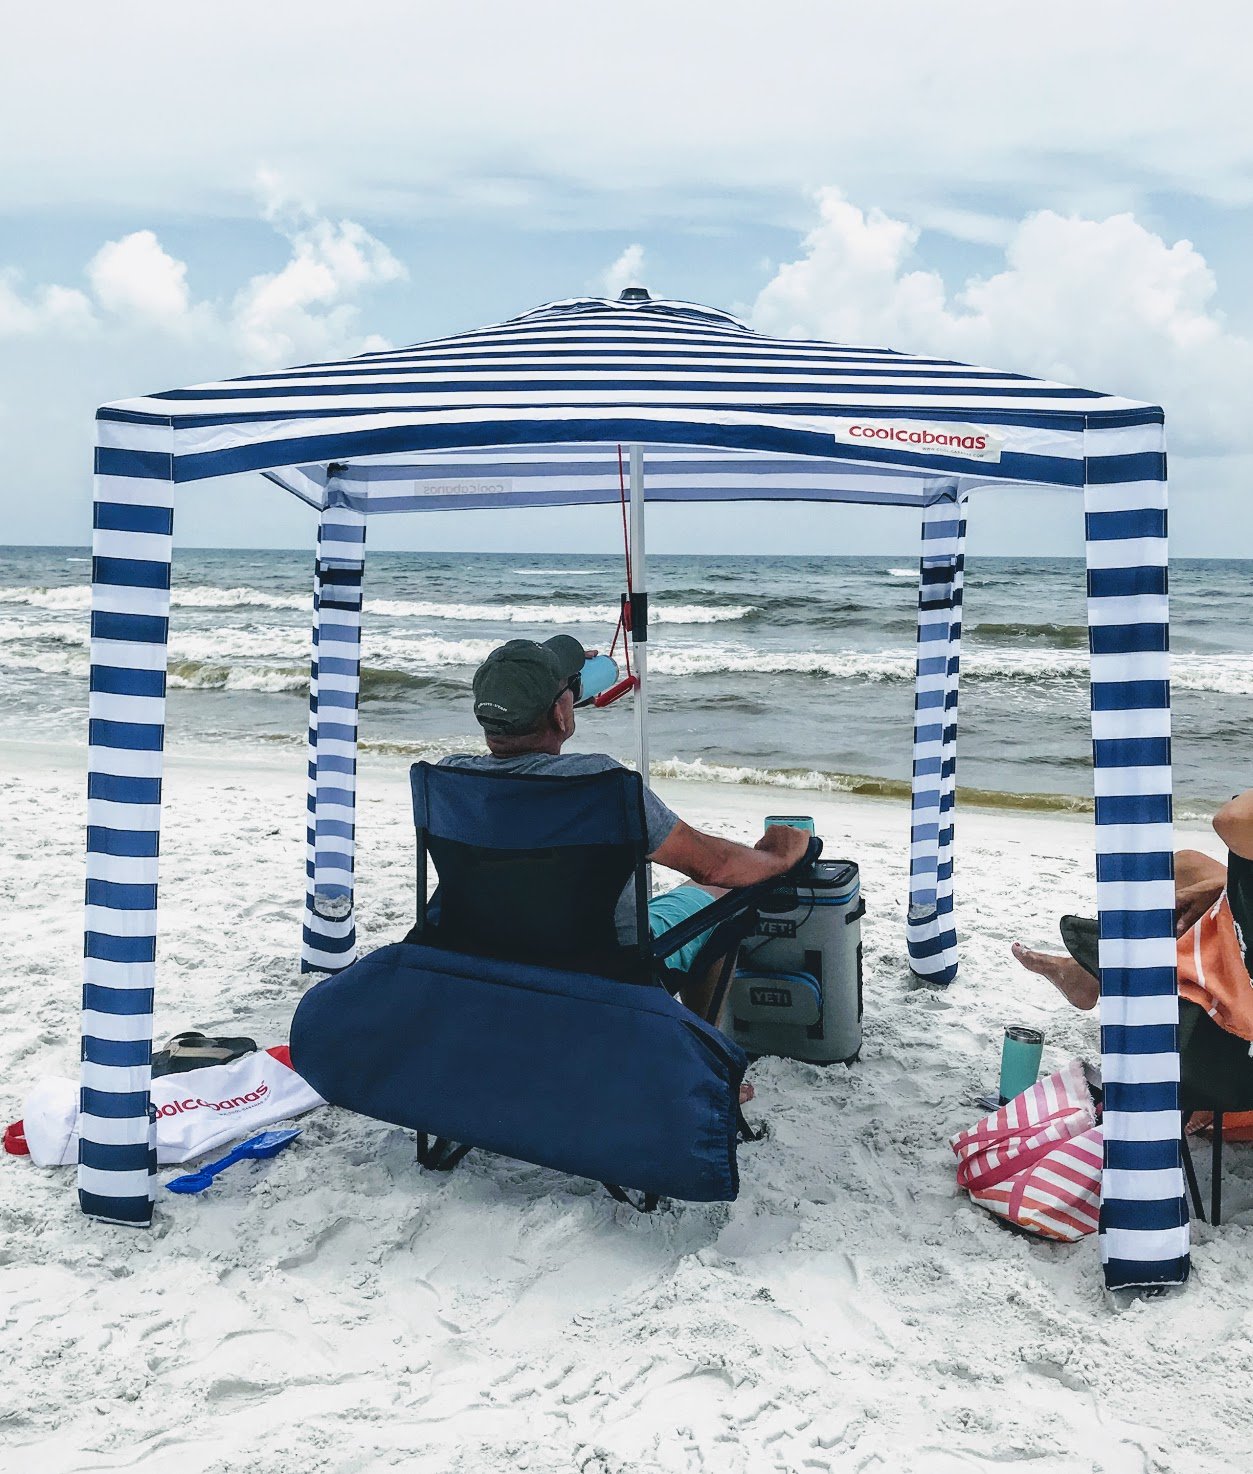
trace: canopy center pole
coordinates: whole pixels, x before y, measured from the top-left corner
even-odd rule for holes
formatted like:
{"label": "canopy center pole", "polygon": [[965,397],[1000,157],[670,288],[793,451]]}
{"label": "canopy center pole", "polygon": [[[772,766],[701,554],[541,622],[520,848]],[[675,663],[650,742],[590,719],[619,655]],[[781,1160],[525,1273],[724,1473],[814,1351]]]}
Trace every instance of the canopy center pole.
{"label": "canopy center pole", "polygon": [[647,690],[648,595],[647,590],[645,529],[645,495],[642,445],[634,444],[629,449],[630,538],[632,585],[630,592],[632,657],[638,684],[634,694],[634,726],[637,768],[645,784],[649,784],[649,756]]}

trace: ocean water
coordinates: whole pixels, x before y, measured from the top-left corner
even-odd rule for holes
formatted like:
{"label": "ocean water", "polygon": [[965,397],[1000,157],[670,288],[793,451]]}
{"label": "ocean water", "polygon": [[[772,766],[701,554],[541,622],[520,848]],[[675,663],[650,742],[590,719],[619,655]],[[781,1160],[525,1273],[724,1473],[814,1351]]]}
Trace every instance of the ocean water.
{"label": "ocean water", "polygon": [[[908,557],[651,557],[648,564],[654,611],[650,643],[652,757],[655,770],[670,776],[890,793],[908,790],[917,569]],[[610,556],[380,553],[368,556],[363,644],[362,745],[423,757],[479,744],[469,702],[473,668],[501,639],[568,631],[593,647],[608,648],[622,584],[621,561]],[[1035,807],[1079,807],[1091,793],[1083,566],[1080,559],[981,559],[967,561],[958,777],[984,801]],[[174,573],[167,740],[175,748],[221,750],[224,744],[303,744],[308,679],[311,555],[304,552],[187,550],[177,553]],[[1175,789],[1181,812],[1203,814],[1249,781],[1253,648],[1248,598],[1253,562],[1184,559],[1171,565]],[[90,560],[83,548],[0,548],[0,737],[85,740]],[[608,710],[581,712],[576,745],[631,757],[629,701]]]}

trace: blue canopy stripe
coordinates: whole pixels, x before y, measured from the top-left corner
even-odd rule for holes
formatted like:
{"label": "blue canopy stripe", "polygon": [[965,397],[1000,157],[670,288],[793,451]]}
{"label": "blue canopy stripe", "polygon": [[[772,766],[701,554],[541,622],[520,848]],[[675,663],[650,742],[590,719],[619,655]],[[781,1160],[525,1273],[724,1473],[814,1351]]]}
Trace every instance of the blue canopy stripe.
{"label": "blue canopy stripe", "polygon": [[906,939],[911,968],[916,975],[938,985],[954,981],[958,966],[957,939],[953,913],[954,828],[958,689],[964,564],[965,515],[955,482],[937,485],[924,511],[918,604],[918,645],[915,684],[911,811],[910,883]]}
{"label": "blue canopy stripe", "polygon": [[647,495],[652,501],[839,500],[918,506],[923,513],[908,950],[913,967],[938,980],[954,976],[953,813],[964,511],[970,492],[1017,483],[1085,489],[1102,983],[1102,1036],[1107,1108],[1102,1248],[1109,1285],[1174,1283],[1188,1274],[1188,1236],[1180,1170],[1177,1051],[1160,1051],[1161,1023],[1175,1028],[1163,426],[1160,408],[1098,392],[939,359],[766,336],[715,310],[675,301],[571,298],[489,327],[423,344],[125,400],[98,411],[84,1016],[82,1207],[93,1215],[136,1224],[150,1220],[153,1169],[148,1104],[172,502],[177,485],[241,470],[258,469],[321,512],[310,727],[310,868],[304,963],[337,966],[356,944],[351,910],[339,933],[312,905],[324,885],[352,898],[361,571],[368,515],[443,507],[570,505],[617,500],[617,446],[643,446]]}
{"label": "blue canopy stripe", "polygon": [[[1188,1274],[1188,1219],[1181,1162],[1171,797],[1165,437],[1160,425],[1112,432],[1089,429],[1086,513],[1098,906],[1100,915],[1101,1025],[1105,1111],[1101,1241],[1107,1281],[1111,1286],[1182,1282]],[[1165,1053],[1159,1045],[1164,1024],[1177,1045]]]}
{"label": "blue canopy stripe", "polygon": [[365,516],[339,496],[333,491],[321,515],[315,571],[314,615],[309,707],[308,819],[306,867],[307,885],[301,956],[302,971],[343,969],[356,958],[354,895],[356,787],[360,676],[360,638],[366,526]]}

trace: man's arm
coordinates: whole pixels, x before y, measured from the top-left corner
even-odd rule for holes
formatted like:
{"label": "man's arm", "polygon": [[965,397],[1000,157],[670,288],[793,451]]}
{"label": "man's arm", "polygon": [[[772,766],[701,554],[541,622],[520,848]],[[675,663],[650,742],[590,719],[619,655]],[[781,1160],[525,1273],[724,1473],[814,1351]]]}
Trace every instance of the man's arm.
{"label": "man's arm", "polygon": [[810,836],[802,830],[782,825],[769,826],[755,848],[704,833],[679,820],[667,837],[650,858],[662,865],[680,872],[699,884],[733,889],[743,887],[781,874],[798,863],[806,854]]}
{"label": "man's arm", "polygon": [[1253,789],[1238,795],[1221,807],[1213,819],[1213,828],[1229,850],[1244,859],[1253,860]]}

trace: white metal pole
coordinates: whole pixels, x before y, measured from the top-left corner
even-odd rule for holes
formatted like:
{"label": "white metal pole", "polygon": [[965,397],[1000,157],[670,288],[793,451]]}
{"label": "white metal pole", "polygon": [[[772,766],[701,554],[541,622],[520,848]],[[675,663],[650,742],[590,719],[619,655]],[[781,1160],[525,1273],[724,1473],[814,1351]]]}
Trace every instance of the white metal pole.
{"label": "white metal pole", "polygon": [[645,532],[645,495],[642,445],[634,444],[629,449],[630,531],[632,585],[632,656],[639,685],[634,694],[634,715],[637,767],[647,786],[649,782],[649,754],[647,698],[647,661],[648,609]]}

